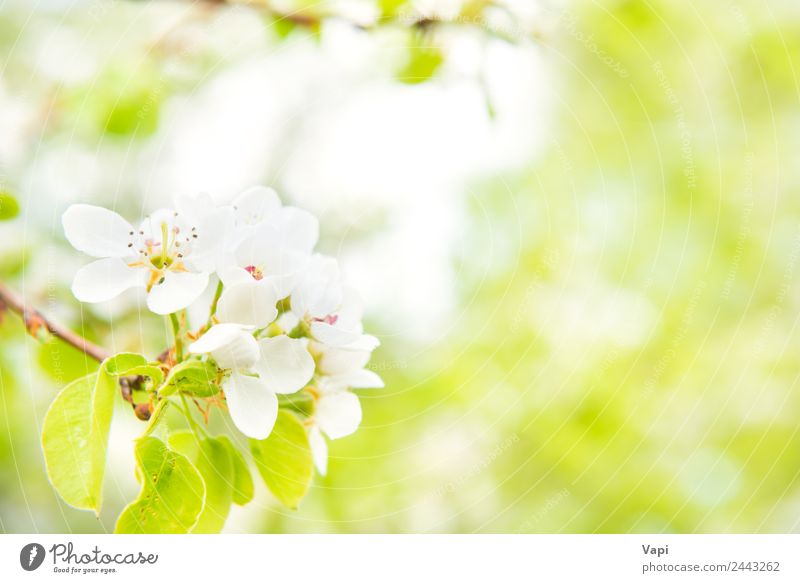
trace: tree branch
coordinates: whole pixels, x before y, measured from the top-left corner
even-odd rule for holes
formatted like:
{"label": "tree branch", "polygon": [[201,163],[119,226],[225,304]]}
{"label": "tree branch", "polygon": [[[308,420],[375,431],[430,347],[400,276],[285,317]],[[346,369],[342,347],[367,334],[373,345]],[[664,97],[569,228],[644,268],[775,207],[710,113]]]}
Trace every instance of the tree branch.
{"label": "tree branch", "polygon": [[[490,35],[512,43],[517,43],[522,37],[527,36],[520,31],[502,29],[493,27],[481,14],[481,10],[496,5],[493,0],[479,0],[472,7],[468,7],[461,15],[451,18],[445,18],[437,16],[428,16],[414,11],[410,7],[408,11],[387,17],[381,17],[373,22],[359,22],[338,14],[327,12],[316,12],[299,9],[288,11],[275,8],[270,0],[184,0],[213,8],[221,7],[244,6],[265,14],[277,21],[285,21],[298,27],[316,30],[321,26],[324,20],[335,20],[343,22],[359,30],[370,31],[389,26],[403,26],[421,32],[425,32],[439,26],[460,26],[480,29]],[[535,38],[536,34],[531,34],[530,38]]]}
{"label": "tree branch", "polygon": [[0,312],[4,308],[10,309],[21,317],[29,334],[35,338],[39,338],[39,334],[42,329],[58,338],[99,362],[101,362],[110,356],[107,351],[68,329],[50,320],[38,311],[32,308],[27,307],[23,299],[0,282]]}

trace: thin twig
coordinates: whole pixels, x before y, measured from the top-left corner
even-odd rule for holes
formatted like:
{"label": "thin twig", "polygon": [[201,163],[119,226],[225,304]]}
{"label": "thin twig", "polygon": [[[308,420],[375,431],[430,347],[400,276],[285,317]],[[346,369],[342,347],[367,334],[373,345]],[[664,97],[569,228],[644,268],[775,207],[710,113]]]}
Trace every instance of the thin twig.
{"label": "thin twig", "polygon": [[[415,30],[423,33],[438,27],[452,26],[479,29],[490,35],[514,44],[527,35],[494,27],[479,13],[468,13],[451,18],[423,14],[410,11],[387,17],[383,17],[371,22],[360,22],[347,17],[326,11],[316,12],[299,9],[288,11],[275,8],[270,0],[189,0],[189,1],[212,9],[236,6],[244,6],[260,12],[269,16],[276,21],[284,21],[301,28],[318,30],[324,20],[333,20],[345,23],[358,30],[373,31],[381,28],[398,26]],[[484,3],[483,8],[503,7],[489,0]],[[536,36],[531,34],[531,39]]]}
{"label": "thin twig", "polygon": [[68,329],[48,319],[40,312],[32,308],[27,307],[23,299],[0,282],[0,304],[16,313],[22,318],[27,330],[32,337],[39,338],[38,333],[43,330],[58,338],[99,362],[103,361],[111,355],[107,351]]}
{"label": "thin twig", "polygon": [[183,348],[181,324],[176,313],[171,313],[168,317],[168,326],[171,326],[173,334],[174,340],[175,354],[176,358],[179,362],[183,360]]}

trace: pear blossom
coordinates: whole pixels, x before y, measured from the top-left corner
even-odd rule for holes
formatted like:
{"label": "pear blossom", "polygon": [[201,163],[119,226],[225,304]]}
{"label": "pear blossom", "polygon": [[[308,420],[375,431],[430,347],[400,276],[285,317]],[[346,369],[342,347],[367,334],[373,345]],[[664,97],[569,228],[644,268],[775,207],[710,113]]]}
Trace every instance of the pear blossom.
{"label": "pear blossom", "polygon": [[236,244],[233,250],[227,254],[218,274],[225,287],[219,303],[217,314],[219,321],[264,327],[277,317],[276,302],[291,294],[297,276],[305,268],[310,256],[300,247],[296,247],[272,225],[264,223],[258,226]]}
{"label": "pear blossom", "polygon": [[265,327],[277,317],[276,302],[290,295],[298,276],[307,265],[312,250],[318,238],[319,228],[317,219],[306,211],[292,207],[283,207],[274,190],[262,187],[254,187],[243,192],[234,202],[233,206],[239,238],[226,255],[218,270],[218,274],[225,287],[218,305],[217,313],[218,321],[260,327]]}
{"label": "pear blossom", "polygon": [[303,388],[313,376],[315,364],[304,340],[290,338],[284,335],[258,340],[253,336],[252,328],[235,324],[218,324],[211,328],[188,348],[192,354],[209,354],[227,374],[222,384],[231,418],[242,433],[255,439],[265,439],[271,432],[276,420],[279,406],[277,395],[293,393]]}
{"label": "pear blossom", "polygon": [[310,345],[310,350],[316,357],[316,368],[320,390],[326,393],[330,393],[350,388],[358,389],[377,388],[383,388],[384,384],[380,376],[373,371],[366,368],[371,356],[371,351],[351,350],[331,347],[313,341]]}
{"label": "pear blossom", "polygon": [[179,196],[175,198],[175,208],[184,219],[196,225],[203,225],[204,229],[213,232],[214,236],[207,241],[205,245],[199,247],[195,250],[194,261],[199,261],[206,267],[211,267],[213,272],[221,266],[226,250],[235,242],[238,231],[235,216],[235,209],[230,205],[217,205],[214,200],[209,194],[204,193],[199,195]]}
{"label": "pear blossom", "polygon": [[233,202],[234,215],[238,229],[244,235],[263,224],[268,224],[275,230],[279,239],[289,248],[310,254],[319,237],[319,226],[317,218],[307,211],[291,206],[283,206],[277,194],[273,189],[261,186],[256,186],[243,191]]}
{"label": "pear blossom", "polygon": [[353,388],[383,388],[384,384],[379,376],[365,367],[371,355],[369,351],[346,350],[335,348],[312,342],[309,349],[316,355],[317,385],[311,392],[315,400],[315,409],[309,430],[309,441],[315,466],[322,476],[327,472],[328,447],[324,435],[331,439],[337,439],[351,434],[357,430],[362,418],[362,411],[358,397],[348,389]]}
{"label": "pear blossom", "polygon": [[234,199],[233,204],[235,217],[237,225],[243,228],[253,227],[277,215],[282,207],[280,199],[274,189],[267,187],[259,186],[255,186],[245,190]]}
{"label": "pear blossom", "polygon": [[379,345],[379,341],[373,336],[363,333],[363,303],[358,293],[351,288],[342,284],[340,280],[338,265],[335,259],[316,254],[311,259],[304,273],[300,278],[292,294],[291,307],[294,314],[308,326],[310,335],[313,339],[331,346],[361,351],[371,351]]}
{"label": "pear blossom", "polygon": [[[303,391],[303,408],[293,399],[282,406],[290,406],[305,428],[314,465],[323,476],[328,467],[328,442],[356,432],[362,421],[361,403],[355,390],[384,387],[383,379],[366,366],[379,340],[363,331],[364,305],[358,293],[343,282],[336,259],[313,252],[319,236],[318,220],[305,210],[283,205],[274,190],[258,186],[244,191],[228,206],[218,206],[209,194],[176,198],[174,208],[157,210],[135,226],[115,212],[83,203],[70,206],[61,218],[67,240],[77,249],[95,259],[76,273],[71,291],[82,302],[104,302],[131,288],[145,288],[148,308],[158,314],[173,315],[165,321],[173,339],[158,359],[163,366],[157,370],[145,355],[127,355],[134,366],[119,374],[142,374],[150,399],[135,406],[135,417],[149,422],[146,435],[162,420],[158,413],[169,399],[192,396],[208,424],[212,409],[223,397],[232,422],[247,438],[263,440],[272,434],[282,403],[278,395]],[[187,424],[200,436],[192,410],[185,410]],[[134,402],[127,391],[132,385],[121,381],[126,400]],[[266,485],[282,498],[270,480]],[[198,370],[208,373],[197,380]],[[169,369],[169,376],[155,374]]]}
{"label": "pear blossom", "polygon": [[329,393],[321,393],[316,398],[314,417],[310,420],[308,432],[309,443],[314,464],[321,475],[325,475],[327,471],[328,448],[325,436],[332,440],[347,436],[357,431],[362,419],[362,411],[359,399],[354,393],[346,390]]}
{"label": "pear blossom", "polygon": [[221,248],[233,225],[233,210],[229,207],[209,208],[201,212],[182,213],[171,209],[162,209],[149,216],[136,228],[118,214],[105,208],[84,204],[74,204],[67,209],[61,219],[67,240],[77,249],[96,259],[78,271],[72,285],[73,294],[81,301],[92,303],[107,301],[131,288],[142,287],[146,288],[148,309],[158,314],[169,314],[185,308],[200,296],[207,286],[210,273],[214,273]]}

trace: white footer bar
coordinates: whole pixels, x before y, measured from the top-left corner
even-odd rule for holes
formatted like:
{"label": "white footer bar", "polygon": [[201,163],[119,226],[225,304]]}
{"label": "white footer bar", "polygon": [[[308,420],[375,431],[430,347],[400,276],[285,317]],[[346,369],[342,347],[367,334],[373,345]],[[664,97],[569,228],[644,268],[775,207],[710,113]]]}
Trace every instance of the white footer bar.
{"label": "white footer bar", "polygon": [[150,582],[171,580],[180,583],[215,580],[230,583],[234,579],[288,583],[311,581],[359,583],[450,581],[614,581],[760,581],[769,582],[800,581],[800,535],[293,535],[149,536],[79,535],[33,535],[0,535],[0,582],[65,580],[69,581]]}

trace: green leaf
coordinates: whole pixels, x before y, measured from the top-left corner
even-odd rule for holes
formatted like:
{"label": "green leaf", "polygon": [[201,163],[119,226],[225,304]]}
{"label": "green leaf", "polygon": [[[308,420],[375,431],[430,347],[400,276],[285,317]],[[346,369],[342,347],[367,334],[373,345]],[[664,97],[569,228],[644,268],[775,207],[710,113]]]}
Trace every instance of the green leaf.
{"label": "green leaf", "polygon": [[100,129],[111,135],[124,136],[135,135],[145,137],[153,134],[158,127],[161,105],[167,92],[164,83],[160,84],[151,77],[153,72],[148,66],[141,70],[137,67],[137,73],[132,77],[126,78],[124,83],[115,83],[118,73],[112,73],[107,80],[108,85],[95,86],[98,94],[96,114]]}
{"label": "green leaf", "polygon": [[234,471],[233,464],[227,446],[216,438],[205,438],[200,445],[200,454],[195,465],[201,474],[206,485],[206,506],[192,532],[199,533],[217,533],[222,530],[229,513],[233,498]]}
{"label": "green leaf", "polygon": [[106,371],[110,374],[116,376],[129,376],[140,375],[149,377],[157,387],[164,381],[164,374],[160,367],[156,364],[149,363],[145,357],[141,355],[133,353],[120,353],[106,360],[104,364]]}
{"label": "green leaf", "polygon": [[321,35],[322,23],[322,18],[315,9],[317,5],[316,0],[294,7],[290,13],[283,13],[273,11],[266,15],[266,22],[279,39],[285,39],[297,30],[305,35],[311,34],[315,40],[319,40]]}
{"label": "green leaf", "polygon": [[[251,501],[254,495],[254,486],[249,468],[246,461],[238,449],[228,436],[221,435],[210,439],[224,446],[231,465],[231,477],[227,484],[232,487],[232,501],[239,505],[244,505]],[[216,446],[210,446],[214,451],[204,453],[202,448],[204,440],[199,441],[191,431],[178,431],[170,434],[168,441],[170,448],[181,453],[189,459],[201,473],[208,487],[210,481],[199,460],[205,455],[212,460],[219,455]],[[223,461],[221,466],[227,465]],[[214,468],[205,468],[209,471]]]}
{"label": "green leaf", "polygon": [[283,409],[287,409],[295,412],[301,415],[301,417],[309,417],[313,415],[315,404],[314,398],[307,392],[302,391],[292,394],[282,394],[278,395],[279,407]]}
{"label": "green leaf", "polygon": [[218,369],[211,363],[194,360],[190,360],[178,364],[171,369],[164,384],[159,390],[159,394],[163,397],[169,396],[180,391],[199,397],[209,397],[219,393],[219,387],[214,382],[218,374]]}
{"label": "green leaf", "polygon": [[164,417],[167,409],[170,403],[167,399],[158,402],[158,404],[153,412],[146,428],[142,436],[147,436],[151,434]]}
{"label": "green leaf", "polygon": [[410,45],[407,61],[397,74],[398,80],[404,83],[411,84],[418,84],[429,80],[438,70],[444,61],[444,57],[440,49],[434,46],[424,46],[424,40],[419,44]]}
{"label": "green leaf", "polygon": [[19,212],[19,205],[16,199],[10,194],[6,192],[0,191],[0,221],[10,220],[18,216]]}
{"label": "green leaf", "polygon": [[99,363],[84,353],[56,337],[52,336],[47,342],[39,344],[37,359],[40,369],[49,375],[54,381],[64,384],[83,377],[96,371],[99,367]]}
{"label": "green leaf", "polygon": [[377,5],[380,10],[382,19],[388,19],[397,15],[402,7],[407,4],[407,0],[378,0]]}
{"label": "green leaf", "polygon": [[168,439],[168,444],[171,449],[180,453],[193,462],[198,456],[200,449],[200,445],[198,440],[192,432],[187,430],[170,432]]}
{"label": "green leaf", "polygon": [[305,428],[296,415],[280,409],[275,426],[269,437],[264,440],[250,440],[251,452],[255,460],[257,468],[269,489],[283,504],[290,508],[295,509],[308,490],[313,473],[313,465],[311,452]]}
{"label": "green leaf", "polygon": [[251,473],[247,463],[242,454],[229,437],[222,435],[217,438],[225,444],[232,462],[234,475],[233,490],[233,502],[241,506],[245,505],[253,499],[254,495],[254,486]]}
{"label": "green leaf", "polygon": [[192,462],[204,481],[206,492],[206,498],[204,508],[191,532],[196,533],[217,533],[221,531],[227,518],[233,498],[234,470],[228,448],[220,439],[211,437],[202,439],[198,441],[191,432],[178,432],[171,435],[169,439],[170,446],[184,455]]}
{"label": "green leaf", "polygon": [[102,371],[78,379],[67,385],[59,394],[50,406],[44,420],[42,434],[42,444],[49,480],[64,501],[77,508],[91,510],[100,513],[107,444],[113,409],[113,401],[117,386],[116,379]]}
{"label": "green leaf", "polygon": [[104,365],[109,374],[116,375],[122,375],[127,373],[127,371],[133,368],[147,364],[147,359],[142,355],[134,353],[119,353],[109,358],[105,361]]}
{"label": "green leaf", "polygon": [[186,457],[170,449],[160,440],[154,437],[143,437],[138,440],[135,449],[138,476],[142,485],[140,493],[136,500],[127,506],[118,518],[115,528],[115,533],[132,534],[181,534],[189,532],[195,525],[204,508],[205,488],[201,476]]}
{"label": "green leaf", "polygon": [[295,30],[296,26],[292,20],[284,17],[269,17],[268,22],[274,32],[275,32],[279,39],[285,39]]}

